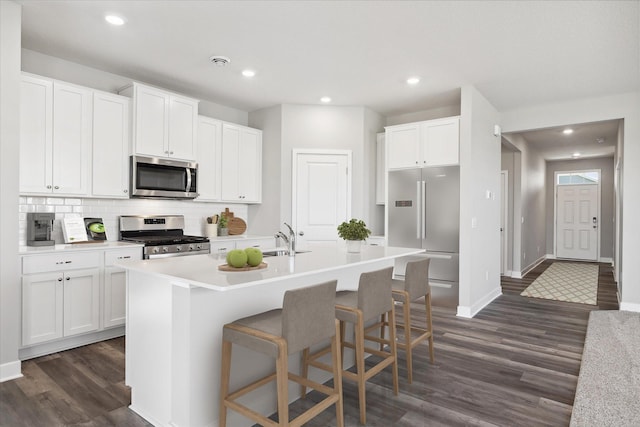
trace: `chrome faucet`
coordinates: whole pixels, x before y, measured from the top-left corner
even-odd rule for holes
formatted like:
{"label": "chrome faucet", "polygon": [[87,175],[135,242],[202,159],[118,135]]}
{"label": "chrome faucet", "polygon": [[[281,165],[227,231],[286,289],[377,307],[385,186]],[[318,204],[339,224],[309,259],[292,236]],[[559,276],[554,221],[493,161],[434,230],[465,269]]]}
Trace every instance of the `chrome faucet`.
{"label": "chrome faucet", "polygon": [[296,235],[293,229],[290,225],[285,222],[284,224],[289,230],[289,235],[288,240],[286,240],[288,244],[288,248],[289,256],[295,256],[296,246]]}
{"label": "chrome faucet", "polygon": [[282,231],[278,231],[275,235],[274,237],[277,239],[280,238],[288,245],[289,241],[289,239]]}

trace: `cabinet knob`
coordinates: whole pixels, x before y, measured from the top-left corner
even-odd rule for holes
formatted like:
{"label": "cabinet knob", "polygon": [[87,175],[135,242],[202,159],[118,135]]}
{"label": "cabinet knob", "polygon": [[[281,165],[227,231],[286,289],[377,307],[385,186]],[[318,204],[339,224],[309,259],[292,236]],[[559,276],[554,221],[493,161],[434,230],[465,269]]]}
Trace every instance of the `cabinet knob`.
{"label": "cabinet knob", "polygon": [[51,189],[53,187],[51,185],[47,185],[46,187],[47,189]]}
{"label": "cabinet knob", "polygon": [[169,154],[169,151],[166,151],[163,153],[168,154]]}
{"label": "cabinet knob", "polygon": [[417,161],[414,163],[418,164],[420,162]]}
{"label": "cabinet knob", "polygon": [[57,279],[60,283],[63,279],[61,277]]}
{"label": "cabinet knob", "polygon": [[54,189],[59,189],[59,186],[54,186]]}
{"label": "cabinet knob", "polygon": [[126,189],[122,191],[125,193],[128,193],[128,190]]}
{"label": "cabinet knob", "polygon": [[172,155],[175,153],[172,151],[170,151],[169,154]]}
{"label": "cabinet knob", "polygon": [[68,277],[64,278],[68,281],[70,280],[70,277]]}

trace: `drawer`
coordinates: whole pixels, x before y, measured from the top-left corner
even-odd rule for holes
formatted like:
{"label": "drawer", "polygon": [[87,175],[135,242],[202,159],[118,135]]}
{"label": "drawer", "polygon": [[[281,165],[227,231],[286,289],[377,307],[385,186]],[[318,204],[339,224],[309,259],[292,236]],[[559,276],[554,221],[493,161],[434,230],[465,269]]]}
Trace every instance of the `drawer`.
{"label": "drawer", "polygon": [[240,249],[244,249],[250,247],[255,247],[261,249],[266,249],[264,248],[273,249],[276,245],[275,238],[260,238],[258,239],[250,239],[240,240],[236,241],[236,248]]}
{"label": "drawer", "polygon": [[231,240],[221,241],[216,242],[212,240],[210,243],[210,253],[213,254],[225,253],[236,248],[236,241]]}
{"label": "drawer", "polygon": [[142,259],[143,249],[142,247],[135,247],[137,248],[132,248],[113,250],[109,250],[105,251],[104,263],[105,267],[112,266],[118,261],[127,260],[138,260]]}
{"label": "drawer", "polygon": [[41,255],[35,255],[23,256],[22,261],[22,274],[28,274],[72,270],[76,269],[95,268],[101,266],[101,251],[84,251],[76,253],[61,253]]}

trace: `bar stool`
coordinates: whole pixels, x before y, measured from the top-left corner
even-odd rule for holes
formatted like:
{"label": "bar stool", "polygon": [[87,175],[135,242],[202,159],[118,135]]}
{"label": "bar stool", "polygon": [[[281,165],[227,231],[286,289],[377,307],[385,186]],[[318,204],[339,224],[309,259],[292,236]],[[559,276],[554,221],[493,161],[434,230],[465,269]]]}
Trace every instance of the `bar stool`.
{"label": "bar stool", "polygon": [[[408,262],[406,266],[405,281],[393,279],[393,299],[403,304],[403,322],[396,327],[404,329],[404,342],[398,341],[397,346],[406,352],[407,370],[408,382],[412,384],[412,349],[421,342],[428,338],[429,346],[430,360],[433,365],[434,361],[434,348],[433,344],[431,298],[430,287],[428,280],[430,259],[426,258],[420,260]],[[425,297],[426,319],[426,329],[411,324],[411,302],[420,298]],[[415,338],[413,338],[413,332],[420,334]]]}
{"label": "bar stool", "polygon": [[[393,266],[380,270],[361,274],[359,281],[358,291],[339,291],[336,296],[336,318],[340,321],[341,357],[344,352],[344,347],[355,349],[355,357],[356,373],[345,370],[342,373],[343,377],[357,382],[358,386],[360,417],[361,424],[366,424],[366,405],[365,384],[367,380],[379,373],[388,366],[392,364],[392,369],[394,393],[398,395],[398,381],[394,307],[392,296],[392,278]],[[384,314],[388,315],[390,328],[389,338],[368,335],[369,331],[380,327],[382,322],[378,322],[365,328],[365,322],[373,319],[377,319]],[[306,370],[308,365],[327,370],[317,359],[328,352],[327,348],[311,355],[307,351],[303,352],[303,366],[302,375],[306,377]],[[345,322],[354,323],[354,343],[346,342],[344,338]],[[365,353],[378,356],[382,359],[368,370],[365,370]],[[389,345],[389,352],[365,347],[365,340],[377,342],[382,346]]]}
{"label": "bar stool", "polygon": [[[339,324],[335,317],[336,281],[331,281],[319,285],[288,291],[284,294],[283,308],[240,319],[224,326],[222,352],[219,427],[226,427],[227,407],[264,426],[301,426],[332,405],[336,405],[337,427],[344,427],[343,414],[341,369],[341,357],[339,349]],[[241,388],[229,394],[232,343],[276,358],[276,372]],[[288,356],[328,339],[331,339],[333,388],[309,380],[288,371]],[[277,385],[278,423],[237,402],[236,399],[274,380]],[[289,422],[288,401],[288,380],[314,389],[328,396]]]}

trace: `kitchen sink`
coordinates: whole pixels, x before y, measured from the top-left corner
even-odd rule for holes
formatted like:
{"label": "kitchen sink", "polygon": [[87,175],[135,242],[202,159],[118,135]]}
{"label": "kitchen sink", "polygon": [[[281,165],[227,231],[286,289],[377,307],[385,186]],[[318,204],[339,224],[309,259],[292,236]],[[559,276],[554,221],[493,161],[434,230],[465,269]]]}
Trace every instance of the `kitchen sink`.
{"label": "kitchen sink", "polygon": [[[277,250],[263,251],[263,256],[265,257],[278,256],[285,256],[289,254],[289,251],[286,249],[281,249]],[[308,250],[303,250],[299,251],[294,252],[297,254],[311,252]]]}

